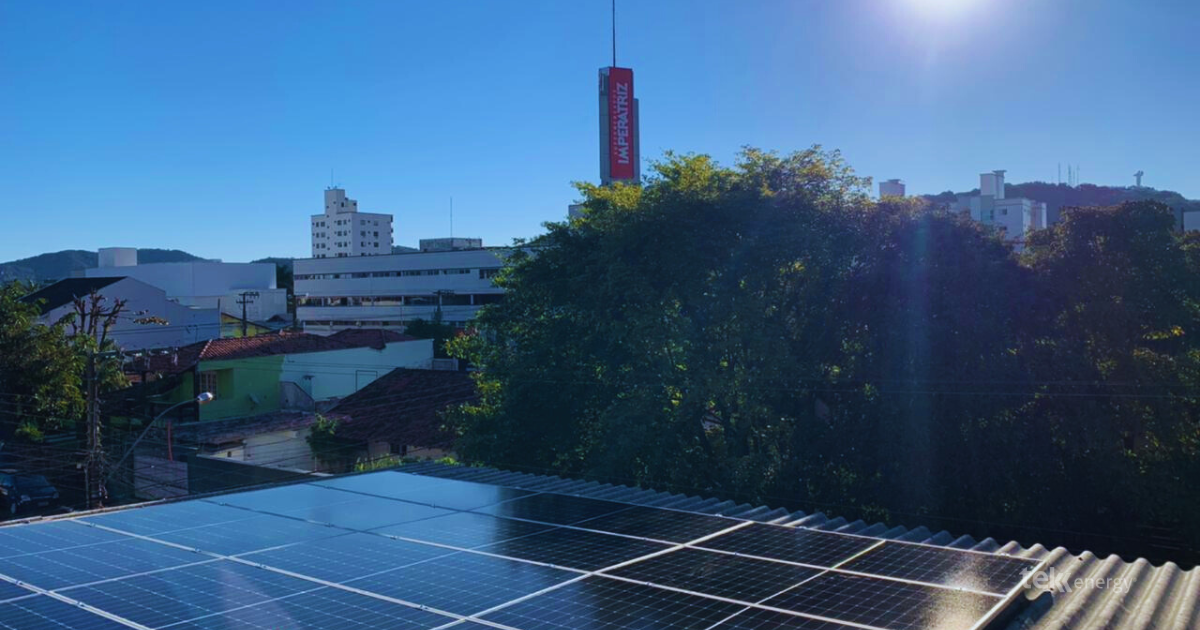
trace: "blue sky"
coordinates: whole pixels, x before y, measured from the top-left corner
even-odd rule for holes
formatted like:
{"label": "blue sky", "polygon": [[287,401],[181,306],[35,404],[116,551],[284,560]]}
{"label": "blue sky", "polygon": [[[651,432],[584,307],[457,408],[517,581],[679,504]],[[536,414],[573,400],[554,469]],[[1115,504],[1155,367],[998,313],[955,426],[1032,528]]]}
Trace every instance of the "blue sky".
{"label": "blue sky", "polygon": [[[17,2],[0,2],[0,179],[5,201],[0,261],[61,249],[110,246],[169,247],[233,261],[271,255],[308,256],[308,215],[320,211],[331,171],[364,211],[395,213],[398,245],[450,233],[449,198],[454,197],[454,233],[500,244],[539,232],[542,221],[560,219],[575,196],[570,181],[598,179],[596,71],[610,56],[608,0],[272,2]],[[728,163],[743,144],[787,151],[817,143],[840,150],[861,175],[907,180],[910,193],[970,189],[981,171],[1008,168],[1010,182],[1055,179],[1058,163],[1078,163],[1087,182],[1127,186],[1138,168],[1146,170],[1145,184],[1198,198],[1200,2],[1084,0],[619,0],[618,63],[633,67],[641,105],[642,157],[650,160],[666,150],[707,153]]]}

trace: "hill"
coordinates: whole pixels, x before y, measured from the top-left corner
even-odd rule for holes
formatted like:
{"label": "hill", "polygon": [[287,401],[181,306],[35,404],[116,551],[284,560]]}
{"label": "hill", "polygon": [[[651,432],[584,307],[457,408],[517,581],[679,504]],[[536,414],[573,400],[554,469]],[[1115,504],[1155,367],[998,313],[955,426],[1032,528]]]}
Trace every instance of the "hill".
{"label": "hill", "polygon": [[[1147,187],[1115,187],[1084,184],[1074,187],[1063,184],[1056,184],[1037,181],[1018,184],[1005,184],[1006,197],[1023,197],[1046,203],[1048,218],[1051,223],[1058,222],[1060,209],[1065,206],[1101,206],[1116,205],[1126,201],[1152,200],[1160,202],[1174,209],[1178,213],[1200,211],[1200,201],[1187,199],[1175,191],[1162,191]],[[960,194],[979,194],[978,189],[961,193],[949,191],[925,197],[936,203],[950,203]]]}
{"label": "hill", "polygon": [[[47,253],[23,259],[0,263],[0,281],[20,280],[42,282],[70,277],[76,271],[97,266],[98,260],[98,252],[82,250],[64,250],[59,252]],[[185,262],[204,259],[180,250],[151,249],[138,249],[138,264],[145,264],[167,262]]]}

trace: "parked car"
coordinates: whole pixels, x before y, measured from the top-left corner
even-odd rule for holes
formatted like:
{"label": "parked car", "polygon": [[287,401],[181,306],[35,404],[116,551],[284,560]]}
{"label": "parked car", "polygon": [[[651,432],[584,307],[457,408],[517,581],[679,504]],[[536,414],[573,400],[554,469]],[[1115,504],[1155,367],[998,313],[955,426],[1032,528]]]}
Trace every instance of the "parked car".
{"label": "parked car", "polygon": [[59,492],[43,475],[27,474],[12,469],[0,470],[0,508],[3,514],[15,515],[21,510],[44,508],[49,506],[59,498]]}

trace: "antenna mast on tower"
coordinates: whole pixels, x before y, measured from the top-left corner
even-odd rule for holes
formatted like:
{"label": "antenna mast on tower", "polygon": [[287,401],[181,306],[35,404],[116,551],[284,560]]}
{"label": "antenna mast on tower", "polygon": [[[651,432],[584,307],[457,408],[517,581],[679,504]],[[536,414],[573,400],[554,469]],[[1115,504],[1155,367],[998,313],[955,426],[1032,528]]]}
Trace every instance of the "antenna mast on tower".
{"label": "antenna mast on tower", "polygon": [[612,66],[617,67],[616,42],[616,13],[615,6],[616,0],[611,0],[612,24]]}

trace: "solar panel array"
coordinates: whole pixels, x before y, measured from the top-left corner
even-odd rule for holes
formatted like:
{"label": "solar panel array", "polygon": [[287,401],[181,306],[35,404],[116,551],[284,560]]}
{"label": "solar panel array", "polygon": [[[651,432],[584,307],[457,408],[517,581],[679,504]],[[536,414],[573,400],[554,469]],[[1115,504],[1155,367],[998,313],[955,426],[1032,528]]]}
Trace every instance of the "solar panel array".
{"label": "solar panel array", "polygon": [[567,630],[658,628],[719,629],[893,630],[981,628],[1010,607],[1038,563],[1025,559],[565,495],[387,471],[215,497],[0,528],[0,629],[219,628],[403,628]]}

